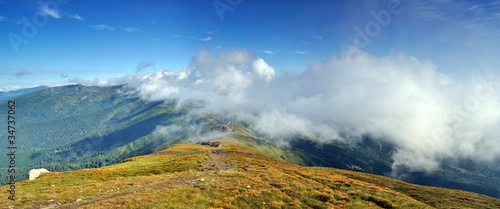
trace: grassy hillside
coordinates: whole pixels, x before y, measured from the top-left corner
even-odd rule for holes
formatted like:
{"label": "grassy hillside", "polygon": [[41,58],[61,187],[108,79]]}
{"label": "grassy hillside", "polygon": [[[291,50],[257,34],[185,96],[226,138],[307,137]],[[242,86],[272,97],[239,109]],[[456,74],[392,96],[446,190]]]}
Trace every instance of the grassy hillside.
{"label": "grassy hillside", "polygon": [[[355,208],[416,208],[449,207],[496,208],[500,207],[500,200],[468,192],[414,185],[402,182],[385,177],[328,168],[307,168],[288,163],[276,159],[257,150],[241,144],[231,142],[239,139],[228,138],[205,145],[184,143],[169,146],[164,150],[151,154],[128,159],[118,164],[101,168],[43,174],[39,179],[17,183],[17,201],[7,201],[7,193],[0,193],[0,207],[34,208],[45,207],[72,208],[78,207],[89,208],[137,207],[147,205],[152,208],[318,208],[350,207]],[[5,191],[8,187],[2,187],[0,190]]]}

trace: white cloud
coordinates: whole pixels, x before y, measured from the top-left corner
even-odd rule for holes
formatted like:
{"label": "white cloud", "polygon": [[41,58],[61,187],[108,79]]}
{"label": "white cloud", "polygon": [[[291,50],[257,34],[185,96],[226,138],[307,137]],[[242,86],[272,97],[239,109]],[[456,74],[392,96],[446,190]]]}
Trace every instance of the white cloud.
{"label": "white cloud", "polygon": [[294,53],[301,54],[307,54],[311,52],[309,51],[304,51],[296,50],[298,51],[294,51]]}
{"label": "white cloud", "polygon": [[103,24],[99,25],[92,25],[91,27],[96,29],[97,30],[114,30],[115,28],[105,25],[101,25]]}
{"label": "white cloud", "polygon": [[212,37],[207,37],[205,38],[201,38],[198,40],[204,41],[208,41],[212,39]]}
{"label": "white cloud", "polygon": [[60,16],[59,11],[53,8],[49,8],[48,5],[42,4],[39,8],[39,13],[40,11],[43,15],[47,16],[47,15],[52,17],[56,19],[60,18]]}
{"label": "white cloud", "polygon": [[201,112],[215,112],[237,120],[245,121],[253,130],[280,144],[284,144],[296,134],[326,141],[336,140],[345,141],[355,141],[364,136],[394,144],[398,148],[394,154],[394,168],[404,165],[415,171],[430,171],[438,167],[440,160],[448,158],[458,158],[491,162],[500,158],[500,134],[497,130],[500,122],[500,80],[492,74],[485,76],[475,76],[464,82],[458,82],[439,72],[433,63],[419,60],[413,57],[400,53],[394,53],[384,57],[375,57],[360,50],[354,50],[345,57],[332,57],[324,62],[312,64],[301,74],[276,76],[274,69],[261,58],[256,58],[248,50],[239,49],[213,57],[207,50],[202,50],[191,60],[190,67],[177,72],[161,70],[144,75],[126,76],[108,80],[82,81],[88,84],[107,85],[127,83],[130,87],[134,87],[143,99],[158,101],[169,99],[177,99],[180,106],[187,101],[196,102],[203,106]]}
{"label": "white cloud", "polygon": [[22,87],[18,85],[9,85],[7,86],[6,86],[2,88],[0,88],[0,91],[7,92],[20,89]]}
{"label": "white cloud", "polygon": [[172,36],[177,38],[178,37],[182,37],[180,35],[176,34]]}
{"label": "white cloud", "polygon": [[0,16],[0,21],[2,21],[6,19],[4,16]]}
{"label": "white cloud", "polygon": [[262,58],[257,58],[251,63],[248,69],[250,72],[254,72],[259,77],[264,79],[267,81],[268,81],[272,80],[275,76],[275,69],[267,64]]}
{"label": "white cloud", "polygon": [[211,35],[212,34],[218,33],[218,31],[208,31],[204,33]]}
{"label": "white cloud", "polygon": [[73,19],[82,20],[84,20],[82,17],[77,14],[73,15],[68,16]]}
{"label": "white cloud", "polygon": [[274,52],[270,50],[266,50],[264,51],[263,52],[263,53],[270,54],[274,54]]}
{"label": "white cloud", "polygon": [[127,28],[123,29],[128,32],[138,32],[138,28],[132,27]]}
{"label": "white cloud", "polygon": [[318,40],[322,40],[323,38],[323,37],[316,35],[314,38]]}

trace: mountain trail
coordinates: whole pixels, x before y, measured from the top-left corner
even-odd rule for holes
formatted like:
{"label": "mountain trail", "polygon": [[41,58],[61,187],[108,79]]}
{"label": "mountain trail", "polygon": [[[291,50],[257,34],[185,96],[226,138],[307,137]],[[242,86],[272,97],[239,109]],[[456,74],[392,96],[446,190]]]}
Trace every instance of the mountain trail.
{"label": "mountain trail", "polygon": [[220,146],[219,148],[208,151],[207,156],[208,156],[208,160],[206,162],[205,167],[202,171],[217,171],[226,170],[230,169],[230,166],[225,162],[227,157],[227,153],[226,153],[220,149]]}

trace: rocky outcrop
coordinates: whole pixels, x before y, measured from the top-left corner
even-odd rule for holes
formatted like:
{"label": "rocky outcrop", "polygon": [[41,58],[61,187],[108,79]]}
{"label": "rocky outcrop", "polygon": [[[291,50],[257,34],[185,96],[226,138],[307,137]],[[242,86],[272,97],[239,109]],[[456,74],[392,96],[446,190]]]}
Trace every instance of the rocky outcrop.
{"label": "rocky outcrop", "polygon": [[39,176],[44,173],[48,173],[49,171],[43,168],[39,168],[41,169],[34,169],[30,170],[29,175],[29,180],[33,180],[37,178]]}

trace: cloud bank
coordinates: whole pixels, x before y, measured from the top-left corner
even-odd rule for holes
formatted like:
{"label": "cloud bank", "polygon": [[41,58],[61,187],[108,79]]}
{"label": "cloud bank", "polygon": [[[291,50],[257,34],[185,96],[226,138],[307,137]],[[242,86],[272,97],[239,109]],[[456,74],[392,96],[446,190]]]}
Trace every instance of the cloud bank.
{"label": "cloud bank", "polygon": [[440,160],[447,158],[465,158],[483,162],[491,162],[500,158],[500,134],[497,130],[500,123],[500,81],[492,74],[472,76],[469,80],[462,82],[455,81],[447,76],[438,72],[436,67],[431,61],[422,61],[402,53],[393,53],[384,57],[376,57],[362,51],[353,49],[341,57],[334,56],[327,60],[310,65],[305,71],[299,74],[277,74],[274,68],[245,49],[238,49],[214,57],[207,50],[202,50],[192,59],[189,66],[177,72],[161,70],[144,75],[129,75],[108,80],[80,81],[88,85],[115,85],[125,83],[136,89],[143,99],[153,101],[177,99],[180,105],[186,101],[197,102],[203,106],[203,111],[220,113],[238,120],[248,122],[253,130],[280,144],[286,144],[293,136],[300,135],[319,139],[326,142],[334,140],[347,141],[355,141],[365,136],[390,142],[396,145],[397,150],[394,154],[394,169],[404,165],[414,171],[431,171],[439,167]]}

